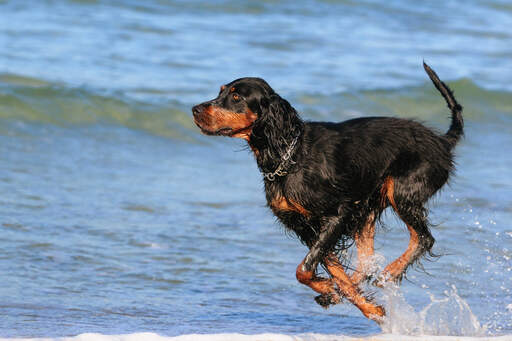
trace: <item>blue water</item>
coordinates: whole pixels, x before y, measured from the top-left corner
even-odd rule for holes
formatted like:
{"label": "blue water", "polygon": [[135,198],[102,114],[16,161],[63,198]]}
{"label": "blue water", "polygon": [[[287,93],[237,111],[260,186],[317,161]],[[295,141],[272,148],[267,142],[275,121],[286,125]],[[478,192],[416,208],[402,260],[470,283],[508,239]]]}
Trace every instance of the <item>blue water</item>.
{"label": "blue water", "polygon": [[[0,337],[63,337],[85,333],[118,334],[149,332],[167,336],[220,333],[293,335],[306,333],[366,336],[377,334],[491,336],[512,335],[512,156],[512,88],[510,84],[512,52],[512,5],[505,1],[408,2],[342,1],[63,1],[0,1],[0,280]],[[442,131],[447,129],[449,112],[420,67],[424,58],[452,88],[465,109],[466,137],[456,150],[458,170],[450,183],[430,205],[439,260],[424,263],[425,271],[412,269],[400,289],[373,290],[392,314],[383,328],[366,319],[348,303],[324,310],[313,302],[314,293],[295,281],[295,268],[308,250],[285,232],[265,206],[261,175],[242,141],[201,136],[191,119],[190,106],[215,96],[220,85],[242,76],[260,76],[296,107],[305,119],[337,121],[359,116],[389,115],[417,118]],[[407,232],[391,214],[377,236],[377,253],[389,262],[407,247]]]}

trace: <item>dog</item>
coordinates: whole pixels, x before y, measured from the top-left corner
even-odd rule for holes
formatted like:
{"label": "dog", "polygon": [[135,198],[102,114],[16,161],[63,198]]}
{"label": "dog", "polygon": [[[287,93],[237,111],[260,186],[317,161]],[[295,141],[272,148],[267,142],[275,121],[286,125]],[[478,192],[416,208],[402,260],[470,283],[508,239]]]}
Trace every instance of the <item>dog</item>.
{"label": "dog", "polygon": [[[448,180],[454,170],[453,149],[464,133],[462,111],[451,90],[427,64],[423,63],[424,68],[434,85],[444,98],[451,112],[451,125],[443,136],[413,120],[389,117],[366,117],[351,119],[340,123],[303,121],[289,102],[281,97],[262,78],[241,78],[221,86],[218,96],[214,99],[192,107],[194,121],[203,134],[234,137],[246,140],[253,153],[264,180],[267,204],[281,223],[295,234],[310,250],[295,271],[297,280],[317,292],[316,302],[324,307],[339,303],[345,298],[357,307],[368,318],[381,323],[386,311],[361,291],[360,284],[368,277],[365,272],[365,261],[373,256],[375,227],[384,209],[390,207],[405,224],[410,234],[409,246],[402,255],[385,267],[373,283],[380,287],[387,281],[399,282],[409,266],[431,251],[435,241],[430,231],[425,204]],[[343,251],[353,244],[357,247],[357,267],[350,275],[345,271]],[[319,264],[325,269],[326,278],[317,274]]]}

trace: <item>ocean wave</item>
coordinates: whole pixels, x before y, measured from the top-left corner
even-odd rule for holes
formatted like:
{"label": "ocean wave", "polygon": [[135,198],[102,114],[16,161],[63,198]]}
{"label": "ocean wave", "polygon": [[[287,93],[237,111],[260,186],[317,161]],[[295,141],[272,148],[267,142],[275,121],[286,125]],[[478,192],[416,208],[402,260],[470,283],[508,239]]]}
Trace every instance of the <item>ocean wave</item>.
{"label": "ocean wave", "polygon": [[[419,86],[412,86],[390,89],[379,89],[346,91],[333,95],[313,93],[305,93],[297,95],[294,99],[304,107],[304,111],[316,119],[339,120],[361,116],[394,116],[417,119],[426,122],[433,122],[446,125],[449,112],[443,99],[439,93],[429,81]],[[512,97],[510,92],[483,88],[471,80],[466,78],[446,82],[454,92],[457,99],[464,107],[464,118],[468,121],[509,122],[512,117]]]}
{"label": "ocean wave", "polygon": [[[192,103],[181,103],[172,98],[161,100],[167,96],[161,89],[144,89],[143,99],[137,98],[130,92],[110,92],[82,87],[72,87],[39,79],[10,74],[0,74],[0,127],[2,120],[56,125],[69,127],[96,124],[104,124],[117,125],[147,132],[154,135],[190,141],[195,141],[199,135],[189,112]],[[289,99],[303,114],[305,119],[337,121],[359,116],[395,116],[416,118],[428,122],[437,122],[441,125],[446,125],[447,110],[444,101],[429,82],[421,86],[387,89],[350,91],[329,95],[314,93],[291,94]],[[484,89],[467,78],[448,83],[455,90],[457,98],[465,108],[464,116],[466,120],[497,122],[512,119],[512,96],[508,92]],[[204,94],[205,99],[212,95]]]}
{"label": "ocean wave", "polygon": [[105,94],[83,87],[69,87],[59,84],[50,83],[43,80],[15,75],[0,75],[0,119],[33,123],[50,124],[69,127],[96,124],[105,124],[118,125],[147,132],[159,136],[188,140],[192,139],[194,126],[189,114],[185,112],[185,107],[176,102],[167,102],[163,103],[137,100],[122,94],[113,93]]}

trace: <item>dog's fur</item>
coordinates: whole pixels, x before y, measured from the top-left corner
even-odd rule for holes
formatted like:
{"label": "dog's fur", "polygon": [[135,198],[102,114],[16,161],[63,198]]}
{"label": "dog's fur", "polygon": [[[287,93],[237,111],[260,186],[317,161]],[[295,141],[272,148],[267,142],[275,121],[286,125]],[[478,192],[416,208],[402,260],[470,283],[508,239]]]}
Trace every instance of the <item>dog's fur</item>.
{"label": "dog's fur", "polygon": [[[368,117],[353,119],[340,123],[316,122],[304,122],[289,102],[279,96],[262,78],[241,78],[223,86],[217,98],[192,107],[195,122],[204,134],[238,137],[246,140],[254,153],[259,169],[263,173],[267,203],[284,226],[294,232],[310,250],[296,271],[297,279],[320,294],[315,300],[324,307],[338,303],[345,297],[359,308],[365,316],[378,321],[385,315],[384,309],[362,295],[358,285],[365,277],[365,260],[372,256],[375,225],[384,209],[390,205],[410,231],[410,243],[405,253],[385,268],[374,283],[378,285],[388,280],[400,281],[408,266],[433,248],[434,240],[430,232],[424,205],[447,181],[454,168],[452,149],[463,134],[462,107],[457,103],[451,91],[428,65],[424,64],[425,70],[446,101],[452,113],[451,126],[446,134],[440,136],[414,120],[385,117]],[[344,272],[339,251],[348,248],[354,240],[358,251],[358,268],[349,276]],[[315,272],[319,264],[325,268],[329,278],[319,277]]]}

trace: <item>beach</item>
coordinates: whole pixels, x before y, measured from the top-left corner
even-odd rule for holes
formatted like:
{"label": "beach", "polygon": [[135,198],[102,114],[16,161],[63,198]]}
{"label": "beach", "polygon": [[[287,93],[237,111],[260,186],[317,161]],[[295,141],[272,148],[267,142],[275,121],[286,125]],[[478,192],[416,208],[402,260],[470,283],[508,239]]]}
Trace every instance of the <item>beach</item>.
{"label": "beach", "polygon": [[[348,340],[355,337],[370,340],[436,340],[430,336],[451,336],[445,340],[469,340],[481,337],[498,340],[512,339],[512,156],[512,86],[510,82],[512,53],[512,7],[504,1],[481,1],[440,3],[321,1],[311,2],[275,1],[114,1],[63,1],[0,2],[0,160],[0,338],[19,338],[87,340],[187,340],[198,334],[209,340]],[[450,87],[464,108],[465,136],[456,149],[456,169],[449,183],[429,204],[437,257],[411,269],[400,287],[381,289],[368,286],[389,313],[389,320],[381,326],[367,319],[348,302],[324,310],[314,302],[314,292],[296,281],[295,270],[308,250],[282,228],[266,205],[262,178],[249,147],[242,140],[203,136],[192,120],[191,106],[215,97],[220,86],[242,76],[261,76],[308,121],[339,121],[362,116],[391,116],[415,119],[443,134],[449,128],[449,110],[421,67],[424,59]],[[390,211],[377,231],[375,265],[381,268],[406,250],[409,232]]]}

